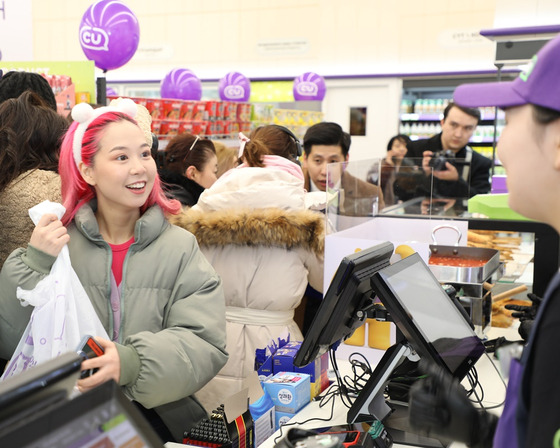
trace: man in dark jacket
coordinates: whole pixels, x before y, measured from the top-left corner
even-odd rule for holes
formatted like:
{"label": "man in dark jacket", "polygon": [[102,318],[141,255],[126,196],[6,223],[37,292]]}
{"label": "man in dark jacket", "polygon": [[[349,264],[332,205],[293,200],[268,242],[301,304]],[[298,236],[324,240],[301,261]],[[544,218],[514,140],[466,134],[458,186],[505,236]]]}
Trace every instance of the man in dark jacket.
{"label": "man in dark jacket", "polygon": [[[417,196],[429,196],[433,187],[433,197],[461,198],[468,198],[478,194],[484,194],[490,192],[490,172],[493,161],[471,149],[468,143],[480,119],[480,111],[475,108],[464,108],[450,101],[444,112],[441,122],[442,132],[428,139],[414,141],[409,144],[407,157],[422,158],[422,165],[424,176],[417,191]],[[450,150],[449,157],[438,157],[444,150]],[[431,184],[433,172],[433,186]]]}

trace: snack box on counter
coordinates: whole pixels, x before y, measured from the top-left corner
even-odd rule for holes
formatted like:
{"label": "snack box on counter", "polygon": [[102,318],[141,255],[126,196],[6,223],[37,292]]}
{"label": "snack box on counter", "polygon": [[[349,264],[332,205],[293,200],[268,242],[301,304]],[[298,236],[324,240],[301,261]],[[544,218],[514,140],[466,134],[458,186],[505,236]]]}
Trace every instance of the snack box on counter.
{"label": "snack box on counter", "polygon": [[277,412],[281,412],[296,413],[311,401],[310,391],[310,378],[309,374],[289,372],[279,372],[270,378],[266,379],[262,384],[267,393],[269,394],[275,406]]}
{"label": "snack box on counter", "polygon": [[301,345],[301,341],[291,341],[286,344],[275,352],[272,357],[272,373],[275,374],[279,372],[287,372],[304,373],[310,375],[310,392],[311,398],[315,397],[328,387],[329,383],[328,376],[328,352],[324,354],[306,366],[300,367],[294,366],[294,360]]}
{"label": "snack box on counter", "polygon": [[277,431],[283,425],[289,422],[296,414],[297,413],[292,413],[276,411],[275,414],[275,430]]}

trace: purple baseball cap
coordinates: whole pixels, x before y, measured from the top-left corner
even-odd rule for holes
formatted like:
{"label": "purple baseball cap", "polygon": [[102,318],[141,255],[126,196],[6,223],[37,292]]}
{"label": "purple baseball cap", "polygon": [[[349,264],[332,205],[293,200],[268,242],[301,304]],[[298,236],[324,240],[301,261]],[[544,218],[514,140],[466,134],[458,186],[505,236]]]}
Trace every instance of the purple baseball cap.
{"label": "purple baseball cap", "polygon": [[529,103],[555,110],[560,112],[560,34],[542,47],[532,59],[527,67],[514,81],[508,82],[469,84],[460,85],[455,89],[453,97],[456,103],[465,107],[482,107],[487,106],[508,107],[524,105]]}

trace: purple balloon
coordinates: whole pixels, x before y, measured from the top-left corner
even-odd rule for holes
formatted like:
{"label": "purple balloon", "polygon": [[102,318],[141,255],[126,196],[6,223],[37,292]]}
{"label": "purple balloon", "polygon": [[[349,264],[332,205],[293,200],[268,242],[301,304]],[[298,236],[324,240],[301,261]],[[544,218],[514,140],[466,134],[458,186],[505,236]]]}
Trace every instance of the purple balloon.
{"label": "purple balloon", "polygon": [[231,72],[220,79],[218,89],[221,100],[225,101],[248,102],[250,95],[250,80],[240,73],[238,72]]}
{"label": "purple balloon", "polygon": [[195,100],[200,100],[202,96],[202,87],[200,79],[190,70],[182,68],[177,68],[170,71],[161,82],[160,88],[161,98],[170,99]]}
{"label": "purple balloon", "polygon": [[114,89],[111,87],[107,87],[106,90],[106,95],[109,96],[118,96],[118,92]]}
{"label": "purple balloon", "polygon": [[125,4],[117,0],[102,0],[92,4],[83,15],[80,25],[79,37],[81,46],[87,58],[94,61],[96,66],[105,71],[121,67],[129,61],[137,50],[140,36],[137,18]]}
{"label": "purple balloon", "polygon": [[320,101],[324,99],[326,91],[325,81],[323,77],[313,72],[307,72],[295,78],[293,88],[293,93],[295,101],[316,100]]}

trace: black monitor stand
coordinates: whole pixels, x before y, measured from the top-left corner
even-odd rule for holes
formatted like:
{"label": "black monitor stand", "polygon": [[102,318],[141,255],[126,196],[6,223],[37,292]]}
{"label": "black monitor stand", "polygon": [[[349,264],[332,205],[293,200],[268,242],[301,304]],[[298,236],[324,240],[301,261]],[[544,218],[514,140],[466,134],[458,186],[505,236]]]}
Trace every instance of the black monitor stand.
{"label": "black monitor stand", "polygon": [[448,446],[438,440],[411,433],[408,421],[408,407],[407,403],[387,401],[384,394],[385,388],[393,371],[406,359],[417,362],[418,356],[404,339],[388,348],[380,361],[375,368],[366,384],[356,399],[347,416],[347,423],[381,421],[393,439],[394,443],[419,447],[440,448]]}

